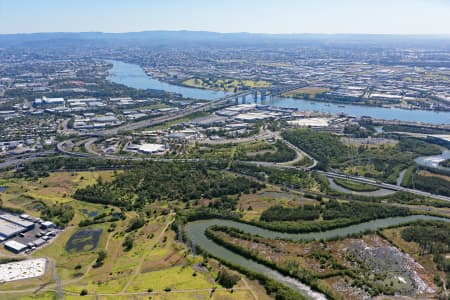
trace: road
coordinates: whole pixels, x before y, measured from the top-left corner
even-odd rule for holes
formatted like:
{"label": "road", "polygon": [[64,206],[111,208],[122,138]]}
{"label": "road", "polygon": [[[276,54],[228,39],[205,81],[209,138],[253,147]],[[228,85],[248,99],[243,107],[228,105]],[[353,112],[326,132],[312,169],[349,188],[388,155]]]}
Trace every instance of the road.
{"label": "road", "polygon": [[119,133],[157,125],[173,120],[182,118],[194,113],[199,112],[210,110],[227,104],[232,102],[229,101],[234,101],[234,98],[253,93],[249,90],[235,94],[219,99],[212,101],[207,102],[194,108],[188,108],[178,112],[172,113],[156,118],[149,119],[131,123],[108,129],[97,131],[91,133],[81,134],[88,136],[109,136],[116,135]]}
{"label": "road", "polygon": [[[386,190],[397,191],[401,191],[445,201],[450,201],[450,197],[430,193],[418,190],[378,181],[370,178],[359,176],[354,176],[337,172],[323,171],[315,170],[320,174],[324,175],[329,178],[339,178],[372,185]],[[312,166],[305,167],[292,165],[292,161],[288,163],[261,162],[257,161],[242,161],[240,162],[260,166],[280,168],[297,170],[310,171],[314,170],[317,165],[318,161],[308,154],[282,138],[279,134],[273,133],[271,136],[280,138],[285,143],[292,149],[299,155],[304,155],[310,158],[313,162]],[[192,162],[198,162],[203,160],[201,159],[175,159],[153,158],[137,158],[109,155],[104,155],[100,157],[111,159],[147,160],[158,161],[169,161]],[[63,147],[58,147],[64,154],[82,157],[98,157],[100,156],[89,153],[75,153],[64,150]]]}
{"label": "road", "polygon": [[373,191],[365,191],[361,192],[350,190],[339,185],[331,178],[328,177],[329,185],[330,188],[336,191],[343,193],[357,195],[373,197],[381,197],[391,195],[395,193],[396,191],[384,189],[380,189]]}
{"label": "road", "polygon": [[361,183],[368,184],[384,189],[396,191],[401,191],[436,199],[450,202],[450,197],[439,195],[434,194],[414,189],[406,188],[404,187],[378,181],[373,179],[360,176],[355,176],[334,172],[316,171],[320,174],[324,175],[329,178],[338,178],[345,179]]}
{"label": "road", "polygon": [[5,169],[7,168],[16,166],[25,162],[28,161],[34,160],[39,158],[51,156],[57,154],[58,152],[54,150],[50,150],[46,151],[34,153],[31,153],[14,156],[6,158],[3,162],[0,162],[0,169]]}
{"label": "road", "polygon": [[[189,108],[179,112],[169,114],[158,118],[141,121],[91,133],[86,135],[92,138],[78,142],[79,144],[84,143],[87,153],[83,153],[73,152],[66,149],[72,142],[68,140],[61,142],[57,145],[57,150],[65,155],[79,157],[100,157],[109,159],[142,160],[141,158],[135,158],[111,155],[100,155],[92,149],[92,145],[95,141],[94,136],[109,136],[118,134],[120,132],[132,130],[155,125],[182,118],[196,112],[208,110],[222,106],[226,104],[240,96],[253,93],[254,92],[250,90],[205,103],[194,108]],[[357,182],[369,184],[388,190],[409,192],[418,195],[433,198],[450,202],[450,197],[443,196],[390,184],[381,182],[368,178],[359,176],[355,176],[334,172],[317,171],[330,178],[341,178]],[[312,166],[304,167],[293,166],[292,162],[286,163],[256,162],[245,162],[250,164],[254,164],[271,167],[311,171],[316,167],[318,162],[311,156],[287,141],[282,141],[297,153],[297,161],[302,155],[310,158],[313,162]],[[52,155],[56,152],[46,152],[32,154],[22,157],[9,159],[4,162],[0,163],[0,168],[10,167],[39,157]],[[194,162],[201,161],[201,159],[178,159],[175,161],[186,162]],[[163,161],[171,161],[174,159],[154,158],[149,158],[144,160]],[[281,138],[278,133],[274,137]]]}

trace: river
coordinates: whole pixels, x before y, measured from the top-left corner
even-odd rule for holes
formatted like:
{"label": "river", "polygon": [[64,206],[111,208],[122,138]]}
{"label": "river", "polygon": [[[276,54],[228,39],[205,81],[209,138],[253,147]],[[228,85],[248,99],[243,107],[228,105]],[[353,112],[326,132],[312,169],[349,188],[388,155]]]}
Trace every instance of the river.
{"label": "river", "polygon": [[133,64],[126,63],[119,61],[110,60],[106,61],[113,64],[113,68],[109,70],[109,75],[107,79],[113,82],[123,84],[136,89],[146,89],[163,90],[169,92],[182,94],[183,97],[196,99],[213,100],[221,98],[228,94],[224,92],[203,89],[191,88],[172,84],[154,79],[147,75],[140,66]]}
{"label": "river", "polygon": [[245,232],[272,239],[279,238],[293,240],[314,240],[327,239],[335,237],[342,237],[370,230],[375,230],[419,220],[438,220],[450,222],[450,219],[440,218],[431,216],[415,215],[416,216],[399,217],[380,219],[367,222],[342,228],[321,232],[298,234],[285,233],[277,232],[238,222],[229,220],[213,219],[190,222],[185,227],[185,231],[188,239],[207,252],[215,256],[225,260],[233,264],[241,266],[251,271],[263,274],[267,277],[282,283],[311,299],[327,299],[323,294],[313,291],[310,287],[291,277],[285,276],[274,270],[261,264],[237,254],[217,244],[206,237],[205,230],[214,225],[233,227]]}
{"label": "river", "polygon": [[446,149],[439,155],[417,157],[415,160],[416,163],[423,166],[428,167],[449,171],[450,173],[450,168],[445,167],[439,164],[442,162],[448,159],[450,159],[450,151]]}
{"label": "river", "polygon": [[[422,110],[408,110],[396,108],[373,107],[369,106],[353,105],[342,105],[331,103],[289,98],[285,97],[268,97],[262,103],[279,107],[283,107],[296,108],[301,110],[325,112],[333,114],[343,113],[347,115],[358,117],[363,116],[368,116],[378,119],[423,122],[434,124],[450,124],[450,112],[441,112]],[[140,66],[119,61],[109,60],[114,66],[109,72],[108,80],[135,88],[142,89],[149,89],[162,90],[182,94],[184,97],[196,99],[213,100],[221,98],[229,94],[225,92],[185,87],[156,80],[147,75]]]}

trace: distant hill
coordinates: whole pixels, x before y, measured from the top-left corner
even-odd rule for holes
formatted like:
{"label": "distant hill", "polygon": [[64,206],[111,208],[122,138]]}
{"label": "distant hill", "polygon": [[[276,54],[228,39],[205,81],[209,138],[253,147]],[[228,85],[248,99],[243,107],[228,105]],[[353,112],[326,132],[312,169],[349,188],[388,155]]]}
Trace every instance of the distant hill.
{"label": "distant hill", "polygon": [[242,33],[221,33],[201,31],[145,31],[141,32],[115,33],[91,32],[69,33],[64,32],[21,34],[6,34],[0,35],[0,47],[23,46],[44,46],[50,44],[54,46],[84,43],[93,44],[125,45],[129,44],[154,46],[161,45],[173,46],[177,45],[192,46],[199,45],[203,46],[214,45],[272,45],[276,43],[280,45],[298,45],[307,43],[333,45],[346,44],[354,45],[358,44],[365,45],[393,46],[397,45],[442,48],[450,48],[450,36],[404,35],[375,35],[353,34],[335,34],[331,35],[323,34],[264,34]]}

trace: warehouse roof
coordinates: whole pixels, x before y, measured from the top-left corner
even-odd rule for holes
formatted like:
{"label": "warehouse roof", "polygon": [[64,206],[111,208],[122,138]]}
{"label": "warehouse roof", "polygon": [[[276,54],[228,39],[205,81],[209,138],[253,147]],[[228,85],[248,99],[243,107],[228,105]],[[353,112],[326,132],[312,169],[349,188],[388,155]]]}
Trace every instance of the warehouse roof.
{"label": "warehouse roof", "polygon": [[33,227],[34,225],[35,224],[29,221],[25,220],[24,220],[18,216],[17,216],[10,214],[2,214],[1,213],[0,218],[4,220],[26,228]]}
{"label": "warehouse roof", "polygon": [[27,246],[23,244],[13,240],[9,240],[11,241],[8,241],[4,244],[5,246],[6,247],[13,250],[17,252],[20,252],[27,248]]}
{"label": "warehouse roof", "polygon": [[6,238],[8,238],[17,234],[18,234],[26,229],[25,228],[16,224],[12,223],[2,219],[0,219],[0,236],[2,236]]}

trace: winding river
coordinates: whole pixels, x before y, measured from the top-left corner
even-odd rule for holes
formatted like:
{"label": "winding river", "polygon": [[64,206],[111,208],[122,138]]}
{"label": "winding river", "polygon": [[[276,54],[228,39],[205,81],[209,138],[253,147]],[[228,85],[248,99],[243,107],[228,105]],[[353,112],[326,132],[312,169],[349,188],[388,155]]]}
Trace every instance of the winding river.
{"label": "winding river", "polygon": [[216,225],[231,227],[238,229],[244,232],[272,239],[282,238],[295,241],[302,240],[312,240],[329,239],[335,237],[342,237],[370,230],[376,230],[420,220],[437,220],[450,222],[450,219],[421,215],[415,215],[413,216],[388,218],[375,220],[359,224],[337,229],[321,232],[298,234],[276,232],[251,225],[235,221],[219,219],[213,219],[190,222],[185,227],[185,231],[188,239],[205,251],[217,257],[236,265],[242,266],[247,269],[254,272],[263,274],[269,278],[278,281],[309,298],[319,300],[326,299],[325,295],[315,291],[298,280],[281,274],[274,270],[261,264],[237,254],[217,244],[206,237],[205,232],[207,228]]}
{"label": "winding river", "polygon": [[[284,97],[274,97],[270,100],[269,97],[262,103],[274,106],[283,107],[296,108],[300,110],[317,111],[335,114],[343,113],[354,117],[367,116],[378,119],[407,121],[418,122],[424,122],[434,124],[450,124],[450,112],[442,112],[423,110],[410,110],[395,108],[378,107],[346,104],[345,105]],[[119,61],[111,60],[107,60],[114,65],[109,72],[108,80],[135,88],[142,89],[153,89],[182,94],[184,97],[196,99],[213,100],[221,98],[228,94],[227,92],[185,87],[164,82],[155,79],[147,75],[140,66]],[[253,97],[246,97],[249,99]]]}
{"label": "winding river", "polygon": [[450,173],[450,168],[445,167],[439,164],[442,162],[448,159],[450,159],[450,150],[444,149],[441,155],[425,156],[417,157],[415,160],[416,163],[423,166],[428,167],[449,171]]}

